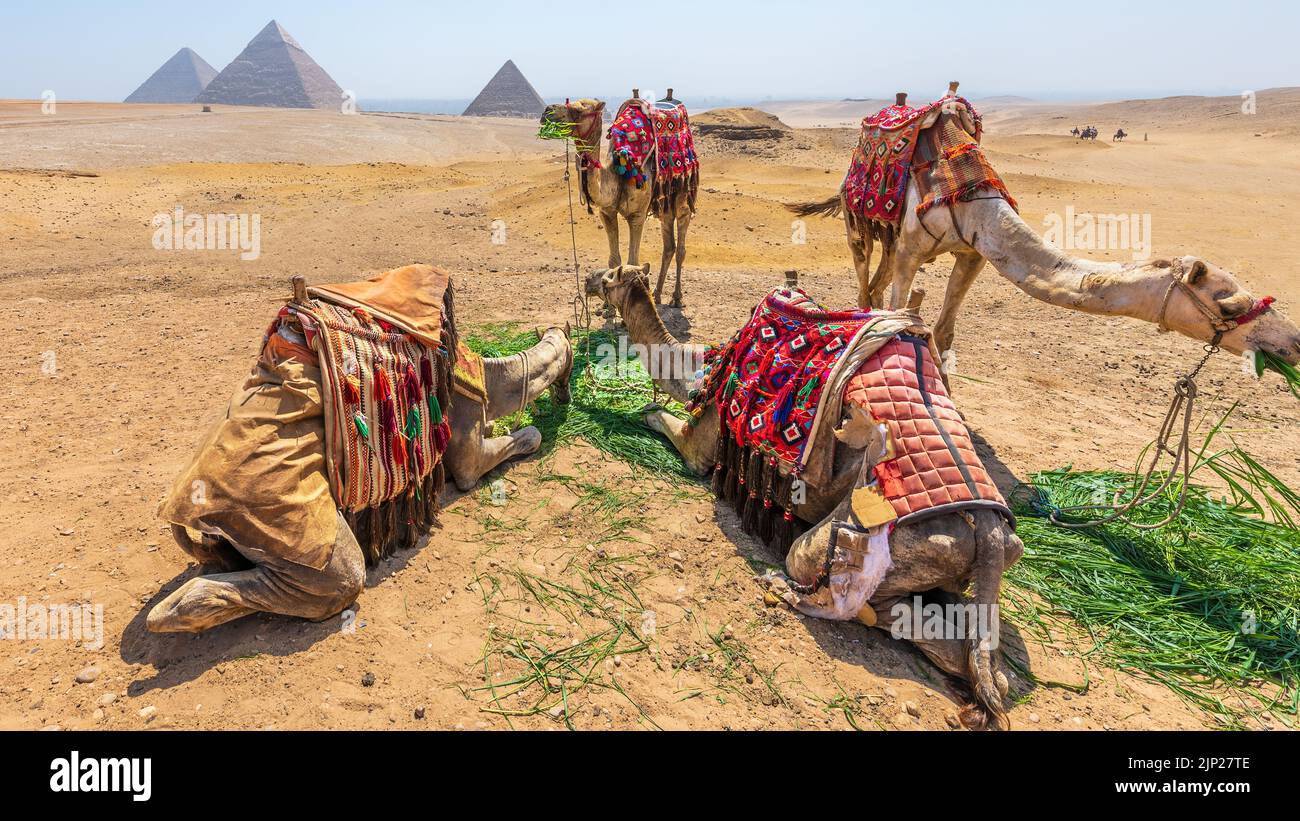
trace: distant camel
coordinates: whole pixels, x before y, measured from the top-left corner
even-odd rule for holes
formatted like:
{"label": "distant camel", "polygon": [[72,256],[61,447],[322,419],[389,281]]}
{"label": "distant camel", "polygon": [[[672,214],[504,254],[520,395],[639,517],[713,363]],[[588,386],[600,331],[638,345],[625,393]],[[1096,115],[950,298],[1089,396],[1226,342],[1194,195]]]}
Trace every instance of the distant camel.
{"label": "distant camel", "polygon": [[1072,136],[1076,138],[1080,137],[1081,133],[1077,126],[1070,132]]}
{"label": "distant camel", "polygon": [[1116,133],[1113,138],[1113,142],[1122,141],[1128,136],[1125,131],[1121,127]]}

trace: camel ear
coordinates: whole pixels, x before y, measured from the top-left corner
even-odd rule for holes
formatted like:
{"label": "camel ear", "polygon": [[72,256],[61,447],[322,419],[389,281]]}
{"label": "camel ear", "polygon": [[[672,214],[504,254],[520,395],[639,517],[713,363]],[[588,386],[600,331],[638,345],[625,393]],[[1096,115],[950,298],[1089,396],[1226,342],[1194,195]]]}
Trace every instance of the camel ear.
{"label": "camel ear", "polygon": [[651,271],[651,265],[647,262],[641,266],[642,275],[648,277]]}
{"label": "camel ear", "polygon": [[1194,286],[1204,280],[1208,273],[1208,267],[1202,260],[1195,260],[1186,276],[1186,282]]}
{"label": "camel ear", "polygon": [[603,111],[607,104],[603,101],[597,101],[595,108],[596,111]]}

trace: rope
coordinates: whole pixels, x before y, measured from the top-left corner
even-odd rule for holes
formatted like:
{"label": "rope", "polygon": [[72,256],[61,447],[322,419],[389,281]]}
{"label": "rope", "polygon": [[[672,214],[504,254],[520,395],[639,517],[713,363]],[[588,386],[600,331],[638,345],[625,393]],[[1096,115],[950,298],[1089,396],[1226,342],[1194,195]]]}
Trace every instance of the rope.
{"label": "rope", "polygon": [[[1154,530],[1170,524],[1179,518],[1185,506],[1191,482],[1191,427],[1195,404],[1199,392],[1195,379],[1212,356],[1220,350],[1216,344],[1205,345],[1205,355],[1191,372],[1180,377],[1175,384],[1173,398],[1156,440],[1154,452],[1149,467],[1136,488],[1132,499],[1124,504],[1120,502],[1120,492],[1116,493],[1110,505],[1083,505],[1060,508],[1054,506],[1048,513],[1048,518],[1055,525],[1071,529],[1084,529],[1121,521],[1139,530]],[[1156,524],[1144,524],[1133,521],[1128,515],[1135,509],[1151,503],[1162,496],[1176,478],[1182,478],[1174,511],[1166,518]],[[1058,516],[1085,511],[1109,511],[1102,517],[1079,522],[1064,522]],[[1161,461],[1165,455],[1173,456],[1173,461],[1162,482],[1156,487],[1148,492]],[[1177,443],[1171,448],[1169,441],[1174,432],[1181,429]]]}
{"label": "rope", "polygon": [[573,200],[573,188],[569,154],[569,141],[565,139],[565,169],[564,178],[567,187],[568,205],[570,221],[572,255],[574,270],[576,295],[571,302],[574,316],[574,326],[583,328],[583,355],[590,360],[591,315],[585,289],[582,282],[576,239],[576,221]]}

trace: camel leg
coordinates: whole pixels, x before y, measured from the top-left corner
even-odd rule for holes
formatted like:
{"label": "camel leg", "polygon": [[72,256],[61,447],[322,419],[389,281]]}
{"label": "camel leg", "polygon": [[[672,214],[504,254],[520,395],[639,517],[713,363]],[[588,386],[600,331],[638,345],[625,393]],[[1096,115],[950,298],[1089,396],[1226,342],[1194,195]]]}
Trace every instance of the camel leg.
{"label": "camel leg", "polygon": [[619,239],[619,228],[616,212],[600,210],[600,217],[609,245],[608,267],[612,269],[621,266],[621,253]]}
{"label": "camel leg", "polygon": [[459,394],[452,404],[450,416],[452,434],[444,457],[446,468],[457,487],[464,492],[472,490],[483,476],[511,458],[536,452],[540,448],[542,437],[537,428],[530,426],[501,437],[488,437],[490,429],[484,405]]}
{"label": "camel leg", "polygon": [[657,305],[662,302],[662,293],[670,263],[676,249],[674,234],[674,224],[670,219],[661,220],[662,248],[661,267],[654,293],[654,300]]}
{"label": "camel leg", "polygon": [[681,277],[686,251],[686,238],[692,217],[691,213],[687,210],[685,214],[676,220],[677,229],[676,246],[676,278],[672,306],[681,309],[684,305]]}
{"label": "camel leg", "polygon": [[639,260],[639,251],[646,218],[646,214],[642,214],[628,218],[630,238],[629,243],[629,259],[628,264],[635,267],[640,265]]}
{"label": "camel leg", "polygon": [[488,402],[483,411],[488,422],[514,414],[538,398],[549,388],[553,389],[555,401],[559,404],[567,404],[569,399],[569,384],[573,363],[572,346],[564,330],[552,327],[540,334],[538,343],[523,353],[510,356],[484,359],[484,380]]}
{"label": "camel leg", "polygon": [[337,535],[331,558],[323,568],[317,570],[273,557],[259,550],[250,550],[246,557],[256,565],[248,570],[193,578],[157,604],[147,616],[146,625],[151,632],[200,632],[256,612],[267,612],[315,620],[321,620],[337,614],[353,603],[365,585],[365,561],[361,549],[342,515],[337,513]]}
{"label": "camel leg", "polygon": [[951,391],[947,370],[948,356],[952,350],[955,337],[955,323],[966,295],[987,263],[985,258],[977,254],[964,253],[956,255],[956,261],[948,281],[942,306],[934,327],[934,337],[944,365],[943,379]]}
{"label": "camel leg", "polygon": [[717,413],[706,412],[694,426],[688,425],[685,421],[662,409],[651,406],[644,411],[643,420],[647,426],[668,438],[691,470],[702,477],[713,468],[718,445],[719,427]]}
{"label": "camel leg", "polygon": [[858,232],[853,219],[846,217],[845,221],[847,241],[858,281],[858,307],[862,310],[870,310],[872,306],[870,286],[870,261],[873,250],[873,240],[869,231],[865,232]]}
{"label": "camel leg", "polygon": [[882,256],[877,268],[870,281],[868,298],[871,306],[884,308],[885,304],[885,292],[890,283],[890,265],[893,258],[893,246],[882,242]]}
{"label": "camel leg", "polygon": [[895,242],[889,255],[887,265],[888,281],[892,283],[891,309],[899,310],[907,306],[913,282],[922,262],[920,256],[902,242]]}

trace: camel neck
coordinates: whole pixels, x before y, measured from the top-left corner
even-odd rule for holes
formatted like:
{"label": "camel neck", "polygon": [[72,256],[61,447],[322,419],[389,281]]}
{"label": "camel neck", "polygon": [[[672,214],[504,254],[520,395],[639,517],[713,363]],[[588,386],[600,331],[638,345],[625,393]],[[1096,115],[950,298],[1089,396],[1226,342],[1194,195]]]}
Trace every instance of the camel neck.
{"label": "camel neck", "polygon": [[702,361],[702,356],[690,346],[684,346],[670,333],[660,317],[646,287],[628,286],[620,311],[632,343],[644,347],[647,358],[643,360],[655,385],[678,401],[684,403],[688,400],[698,360]]}
{"label": "camel neck", "polygon": [[1026,224],[1004,200],[996,199],[976,202],[963,210],[969,215],[962,226],[967,237],[973,237],[976,250],[1003,276],[1035,299],[1071,310],[1106,316],[1124,316],[1152,322],[1157,321],[1164,288],[1168,287],[1168,277],[1153,277],[1146,268],[1070,257],[1044,240]]}

